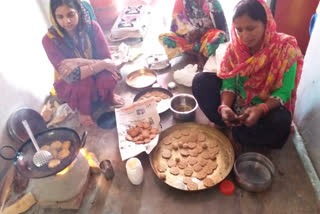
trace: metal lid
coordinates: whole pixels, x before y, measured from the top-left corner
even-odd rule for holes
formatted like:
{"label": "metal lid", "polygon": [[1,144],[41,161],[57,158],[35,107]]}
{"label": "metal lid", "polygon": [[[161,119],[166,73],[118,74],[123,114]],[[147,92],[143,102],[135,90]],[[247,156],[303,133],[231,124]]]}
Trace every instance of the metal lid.
{"label": "metal lid", "polygon": [[148,67],[149,68],[156,71],[161,71],[170,67],[171,65],[166,55],[160,54],[154,54],[156,55],[152,55],[146,58],[146,60]]}
{"label": "metal lid", "polygon": [[23,143],[27,141],[29,137],[22,124],[22,120],[27,120],[33,133],[36,134],[47,129],[46,124],[46,123],[40,114],[36,111],[32,109],[25,107],[17,110],[11,114],[7,122],[7,127],[8,135],[15,141],[19,143]]}

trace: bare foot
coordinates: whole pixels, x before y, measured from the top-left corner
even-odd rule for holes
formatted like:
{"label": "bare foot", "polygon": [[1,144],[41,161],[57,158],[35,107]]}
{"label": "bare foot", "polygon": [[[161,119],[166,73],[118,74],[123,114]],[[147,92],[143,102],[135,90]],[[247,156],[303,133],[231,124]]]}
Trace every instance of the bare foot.
{"label": "bare foot", "polygon": [[89,126],[94,125],[94,121],[92,119],[90,115],[87,115],[79,114],[79,118],[80,122],[83,126]]}
{"label": "bare foot", "polygon": [[122,107],[124,105],[124,101],[122,97],[116,94],[113,95],[113,100],[111,104],[112,105],[116,107]]}

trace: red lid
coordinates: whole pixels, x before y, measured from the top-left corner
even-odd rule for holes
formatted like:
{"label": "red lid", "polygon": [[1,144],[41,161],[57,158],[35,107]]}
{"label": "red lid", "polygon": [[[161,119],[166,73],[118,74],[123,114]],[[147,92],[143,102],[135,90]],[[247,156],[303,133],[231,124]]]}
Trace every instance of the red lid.
{"label": "red lid", "polygon": [[225,180],[221,182],[219,186],[220,192],[226,195],[230,195],[233,194],[233,193],[235,189],[235,187],[233,183],[229,180]]}

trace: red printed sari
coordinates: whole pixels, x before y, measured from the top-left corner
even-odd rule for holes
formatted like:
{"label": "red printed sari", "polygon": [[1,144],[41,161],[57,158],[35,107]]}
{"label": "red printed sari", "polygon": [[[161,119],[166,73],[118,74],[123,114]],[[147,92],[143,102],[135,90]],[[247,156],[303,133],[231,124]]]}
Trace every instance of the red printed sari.
{"label": "red printed sari", "polygon": [[294,111],[296,96],[296,90],[300,80],[303,63],[303,56],[294,37],[281,33],[276,32],[276,24],[269,9],[264,0],[257,0],[262,4],[265,9],[267,16],[267,21],[264,39],[261,49],[255,54],[252,57],[249,52],[249,48],[241,41],[237,34],[234,26],[232,26],[231,33],[232,42],[228,48],[221,64],[220,71],[216,74],[222,79],[226,79],[234,77],[238,75],[243,76],[248,76],[249,78],[244,85],[244,90],[247,96],[246,104],[249,104],[252,99],[257,96],[263,101],[267,100],[272,92],[282,87],[282,80],[285,72],[287,72],[294,63],[297,62],[297,67],[295,79],[295,86],[291,94],[291,98],[285,105],[286,108],[293,113]]}

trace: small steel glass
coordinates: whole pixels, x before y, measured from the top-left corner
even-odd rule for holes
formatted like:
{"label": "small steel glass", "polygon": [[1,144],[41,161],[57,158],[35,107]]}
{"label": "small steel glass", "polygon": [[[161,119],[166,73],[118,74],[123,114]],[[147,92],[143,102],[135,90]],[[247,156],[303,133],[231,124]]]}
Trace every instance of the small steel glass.
{"label": "small steel glass", "polygon": [[189,94],[178,94],[171,98],[170,103],[170,109],[173,113],[174,118],[181,121],[191,121],[195,119],[195,113],[198,106],[197,99],[196,101],[195,97]]}
{"label": "small steel glass", "polygon": [[115,175],[114,172],[112,165],[110,160],[104,160],[100,162],[100,167],[101,171],[105,176],[107,180],[111,180],[114,176]]}

